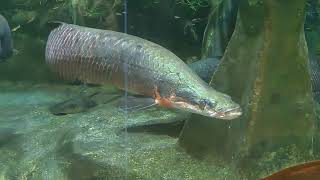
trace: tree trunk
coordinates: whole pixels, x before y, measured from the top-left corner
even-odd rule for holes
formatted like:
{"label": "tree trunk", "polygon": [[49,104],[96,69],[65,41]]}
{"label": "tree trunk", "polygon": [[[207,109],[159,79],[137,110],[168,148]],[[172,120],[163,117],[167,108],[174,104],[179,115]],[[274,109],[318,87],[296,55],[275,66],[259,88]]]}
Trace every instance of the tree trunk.
{"label": "tree trunk", "polygon": [[[261,157],[265,153],[275,151],[289,146],[294,147],[309,155],[313,147],[313,139],[315,127],[315,116],[309,71],[308,52],[303,29],[305,0],[270,0],[258,1],[251,6],[246,0],[239,0],[239,12],[236,26],[221,63],[210,84],[216,89],[229,95],[242,106],[243,114],[240,118],[230,121],[216,120],[196,115],[186,122],[179,138],[179,144],[192,154],[202,156],[210,155],[215,156],[234,157],[239,154],[242,160],[249,156]],[[254,161],[252,165],[258,162]]]}

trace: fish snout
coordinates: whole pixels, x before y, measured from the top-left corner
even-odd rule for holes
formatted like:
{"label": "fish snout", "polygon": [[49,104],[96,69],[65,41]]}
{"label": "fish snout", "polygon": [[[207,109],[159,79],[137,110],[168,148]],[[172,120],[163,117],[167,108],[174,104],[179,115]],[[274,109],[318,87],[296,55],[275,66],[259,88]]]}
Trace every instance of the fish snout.
{"label": "fish snout", "polygon": [[222,119],[227,120],[231,120],[236,118],[242,115],[242,110],[240,106],[241,105],[238,105],[233,108],[227,110],[221,113],[218,113],[219,118]]}

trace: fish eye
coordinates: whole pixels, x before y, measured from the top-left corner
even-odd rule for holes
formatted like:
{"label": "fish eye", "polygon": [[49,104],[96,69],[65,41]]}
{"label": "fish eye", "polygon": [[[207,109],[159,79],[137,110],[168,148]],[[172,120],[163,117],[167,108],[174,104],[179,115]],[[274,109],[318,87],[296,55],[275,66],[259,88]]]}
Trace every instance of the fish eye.
{"label": "fish eye", "polygon": [[216,104],[216,102],[211,102],[210,100],[206,99],[201,99],[199,102],[199,106],[202,110],[203,109],[206,107],[210,107],[211,108],[215,106]]}

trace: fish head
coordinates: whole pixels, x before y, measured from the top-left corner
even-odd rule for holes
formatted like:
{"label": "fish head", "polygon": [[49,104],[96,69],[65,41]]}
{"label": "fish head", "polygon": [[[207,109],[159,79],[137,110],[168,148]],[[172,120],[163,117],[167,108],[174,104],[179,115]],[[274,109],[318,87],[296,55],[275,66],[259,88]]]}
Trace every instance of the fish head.
{"label": "fish head", "polygon": [[215,89],[210,89],[207,95],[206,96],[201,98],[199,102],[199,106],[202,111],[203,114],[210,117],[219,118],[217,119],[231,120],[236,118],[242,115],[242,111],[240,105],[232,100],[232,99],[229,95],[213,90]]}
{"label": "fish head", "polygon": [[171,102],[175,108],[187,111],[205,116],[219,119],[230,120],[234,119],[240,116],[242,112],[240,105],[234,102],[229,95],[222,93],[211,88],[204,92],[189,92],[179,93],[175,96],[171,98]]}

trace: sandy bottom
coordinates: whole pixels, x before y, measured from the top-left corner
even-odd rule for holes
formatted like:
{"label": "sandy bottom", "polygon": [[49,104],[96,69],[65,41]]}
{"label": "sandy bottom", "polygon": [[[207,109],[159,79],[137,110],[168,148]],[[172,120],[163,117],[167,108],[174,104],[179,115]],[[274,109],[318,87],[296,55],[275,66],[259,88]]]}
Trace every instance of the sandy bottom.
{"label": "sandy bottom", "polygon": [[[176,179],[236,179],[240,176],[232,165],[228,165],[217,160],[215,165],[206,160],[198,160],[185,153],[177,144],[177,139],[164,134],[138,133],[125,133],[121,130],[127,126],[154,121],[164,122],[187,117],[185,113],[172,111],[156,108],[144,111],[133,112],[126,115],[118,109],[116,103],[101,104],[85,112],[60,116],[51,115],[48,108],[52,105],[72,97],[80,93],[80,86],[22,83],[0,82],[0,180],[5,179]],[[95,91],[95,88],[90,88],[85,91]]]}

